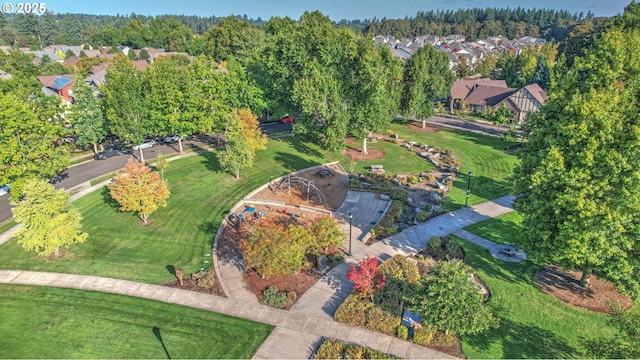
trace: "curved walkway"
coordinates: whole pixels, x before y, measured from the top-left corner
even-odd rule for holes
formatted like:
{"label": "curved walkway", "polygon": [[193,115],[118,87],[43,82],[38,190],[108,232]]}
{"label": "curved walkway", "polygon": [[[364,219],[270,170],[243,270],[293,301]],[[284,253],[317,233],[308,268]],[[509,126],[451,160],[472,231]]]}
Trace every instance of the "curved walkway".
{"label": "curved walkway", "polygon": [[178,304],[256,321],[276,326],[276,328],[269,338],[280,340],[276,346],[271,342],[264,342],[253,358],[308,358],[315,346],[324,335],[346,342],[354,343],[403,358],[422,359],[453,358],[451,356],[389,336],[365,329],[307,315],[295,313],[253,303],[190,291],[162,286],[104,277],[42,272],[37,272],[14,270],[0,270],[0,283],[42,286],[49,286],[103,292],[137,297]]}

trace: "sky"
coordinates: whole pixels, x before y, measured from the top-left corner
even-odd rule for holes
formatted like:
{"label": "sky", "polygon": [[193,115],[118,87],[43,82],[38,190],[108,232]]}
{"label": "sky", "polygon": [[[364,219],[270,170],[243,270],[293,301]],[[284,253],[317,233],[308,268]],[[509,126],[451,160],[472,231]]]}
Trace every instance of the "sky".
{"label": "sky", "polygon": [[441,10],[452,10],[477,7],[481,8],[492,7],[500,8],[511,7],[561,9],[579,13],[591,11],[597,16],[613,16],[622,12],[624,8],[632,0],[546,0],[524,1],[494,0],[296,0],[130,0],[114,0],[98,1],[76,0],[45,0],[47,9],[56,13],[83,13],[101,15],[127,15],[134,13],[141,15],[177,14],[221,17],[229,15],[246,15],[250,18],[267,20],[274,16],[287,16],[297,19],[306,11],[319,10],[335,21],[343,19],[401,18],[415,16],[418,11]]}

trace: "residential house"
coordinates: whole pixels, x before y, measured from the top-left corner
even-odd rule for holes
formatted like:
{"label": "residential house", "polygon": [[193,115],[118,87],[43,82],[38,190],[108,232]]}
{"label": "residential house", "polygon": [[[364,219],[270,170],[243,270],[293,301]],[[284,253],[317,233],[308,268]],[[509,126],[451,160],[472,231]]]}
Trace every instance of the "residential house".
{"label": "residential house", "polygon": [[[508,87],[505,80],[497,80],[489,78],[465,78],[454,82],[449,93],[449,102],[453,109],[459,109],[459,103],[462,101],[469,104],[467,99],[478,87],[503,89],[504,93],[508,89],[515,90]],[[476,94],[473,99],[478,99],[482,93],[491,94],[495,95],[501,91],[499,90],[481,90],[480,94]],[[487,105],[486,101],[479,101],[475,104],[479,107]]]}
{"label": "residential house", "polygon": [[545,102],[548,97],[547,93],[537,84],[534,83],[526,86],[516,91],[505,100],[506,105],[514,114],[514,120],[518,123],[523,123],[528,113],[533,112],[538,112]]}
{"label": "residential house", "polygon": [[79,59],[79,57],[74,55],[75,56],[71,56],[65,59],[64,64],[65,65],[67,65],[72,68],[76,65]]}
{"label": "residential house", "polygon": [[55,75],[39,76],[38,80],[43,86],[42,91],[48,96],[52,96],[56,95],[61,97],[66,104],[70,105],[74,102],[72,90],[75,78],[75,74],[66,74],[64,75]]}

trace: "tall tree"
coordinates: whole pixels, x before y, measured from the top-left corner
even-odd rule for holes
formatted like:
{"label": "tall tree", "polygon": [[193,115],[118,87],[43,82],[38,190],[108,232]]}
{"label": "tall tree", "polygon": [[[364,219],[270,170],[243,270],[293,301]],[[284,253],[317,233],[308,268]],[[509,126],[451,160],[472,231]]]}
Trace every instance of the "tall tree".
{"label": "tall tree", "polygon": [[69,164],[69,152],[60,140],[67,134],[58,113],[59,109],[58,104],[48,102],[52,99],[40,99],[34,96],[29,101],[10,93],[0,96],[0,184],[11,183],[11,199],[16,200],[22,195],[22,188],[28,179],[52,176],[65,169]]}
{"label": "tall tree", "polygon": [[[103,142],[107,134],[106,122],[98,100],[94,95],[90,86],[84,81],[75,81],[73,89],[75,101],[71,108],[70,120],[77,136],[77,144],[83,146],[92,146],[95,153],[99,152],[98,151],[97,145]],[[76,77],[81,78],[78,74]]]}
{"label": "tall tree", "polygon": [[471,72],[471,69],[466,56],[461,54],[458,58],[458,64],[456,68],[456,76],[460,79],[470,76]]}
{"label": "tall tree", "polygon": [[391,99],[391,92],[387,82],[388,77],[399,77],[398,74],[391,73],[392,69],[384,66],[382,52],[390,50],[383,48],[376,48],[372,39],[358,39],[356,55],[351,62],[348,76],[344,78],[346,94],[347,114],[349,121],[349,133],[362,141],[363,146],[362,153],[367,155],[367,138],[372,131],[381,131],[386,129],[394,116],[393,111],[397,110],[393,105],[395,99]]}
{"label": "tall tree", "polygon": [[454,77],[448,66],[448,58],[445,53],[441,52],[430,46],[426,46],[419,49],[405,62],[404,75],[402,79],[403,87],[401,102],[401,112],[406,117],[414,116],[422,121],[422,128],[426,127],[426,119],[430,118],[434,113],[434,101],[445,96],[453,83]]}
{"label": "tall tree", "polygon": [[79,213],[69,202],[69,195],[64,189],[56,190],[43,179],[30,179],[24,186],[23,192],[24,196],[13,210],[15,220],[23,225],[15,235],[18,242],[28,251],[35,251],[38,256],[60,256],[60,247],[67,246],[77,243],[82,243],[87,239],[87,234],[82,232],[81,217]]}
{"label": "tall tree", "polygon": [[120,204],[120,210],[125,212],[132,211],[136,212],[139,217],[142,221],[142,225],[150,225],[149,216],[161,206],[166,206],[166,200],[171,196],[166,182],[162,180],[158,172],[151,172],[151,169],[143,163],[131,158],[126,164],[122,174],[115,177],[109,188],[112,198]]}
{"label": "tall tree", "polygon": [[640,209],[640,126],[636,120],[640,107],[640,83],[636,80],[640,69],[640,52],[626,50],[640,47],[640,6],[632,2],[621,17],[633,20],[609,30],[597,40],[584,58],[576,58],[573,66],[560,81],[539,116],[533,117],[529,142],[521,154],[522,162],[515,172],[516,208],[523,213],[523,236],[531,252],[541,258],[557,262],[568,268],[583,269],[581,284],[587,288],[592,271],[597,270],[600,276],[612,280],[621,291],[640,298],[640,221],[636,215]]}
{"label": "tall tree", "polygon": [[194,120],[198,102],[196,89],[197,85],[191,77],[192,73],[189,69],[190,65],[189,59],[181,55],[161,57],[145,70],[149,88],[145,95],[149,108],[149,119],[154,128],[161,129],[166,133],[174,133],[178,135],[179,152],[183,152],[182,141],[183,135],[192,135],[197,129]]}
{"label": "tall tree", "polygon": [[550,87],[551,83],[550,75],[550,71],[544,56],[538,56],[536,67],[532,77],[531,83],[535,83],[539,85],[543,90],[548,91]]}
{"label": "tall tree", "polygon": [[223,169],[233,172],[237,181],[240,177],[240,169],[253,166],[256,150],[266,149],[266,137],[261,132],[257,121],[257,117],[247,109],[234,110],[229,114],[226,130],[226,142],[225,149],[218,152],[218,158]]}
{"label": "tall tree", "polygon": [[[141,143],[146,135],[152,134],[153,127],[149,117],[146,96],[148,85],[144,73],[140,72],[134,67],[133,62],[121,53],[117,53],[107,68],[107,82],[102,89],[103,97],[103,107],[110,132],[122,139],[137,145]],[[140,160],[144,161],[143,149],[140,149]]]}

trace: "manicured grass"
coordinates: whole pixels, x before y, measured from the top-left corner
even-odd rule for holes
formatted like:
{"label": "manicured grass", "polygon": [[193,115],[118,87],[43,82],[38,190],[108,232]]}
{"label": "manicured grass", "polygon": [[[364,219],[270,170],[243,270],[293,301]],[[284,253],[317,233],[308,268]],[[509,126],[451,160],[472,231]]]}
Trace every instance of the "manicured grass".
{"label": "manicured grass", "polygon": [[[0,284],[0,355],[5,358],[168,358],[251,358],[262,343],[271,333],[273,326],[197,309],[132,297],[77,290]],[[155,334],[160,335],[161,341]]]}
{"label": "manicured grass", "polygon": [[[586,356],[581,345],[585,339],[592,339],[613,334],[614,330],[606,322],[607,315],[580,309],[566,304],[539,290],[534,282],[534,276],[539,266],[529,260],[521,263],[513,263],[503,262],[492,257],[487,250],[464,240],[457,238],[467,252],[465,262],[475,269],[478,275],[487,283],[492,295],[489,305],[493,308],[500,321],[500,327],[474,336],[463,336],[463,350],[468,358],[580,358]],[[518,245],[518,231],[521,219],[520,215],[514,212],[467,227],[467,230],[499,243],[503,242]]]}
{"label": "manicured grass", "polygon": [[[433,133],[425,133],[410,131],[404,124],[394,123],[391,127],[392,131],[399,134],[403,140],[424,143],[443,149],[453,149],[454,153],[460,160],[462,165],[459,176],[455,182],[452,190],[447,197],[444,204],[446,210],[453,210],[464,205],[469,171],[473,174],[471,181],[471,195],[469,199],[469,204],[476,204],[503,196],[508,194],[511,188],[508,178],[512,173],[514,167],[518,160],[516,156],[503,150],[509,145],[501,139],[467,132],[452,131],[444,130]],[[509,143],[513,145],[517,143]]]}
{"label": "manicured grass", "polygon": [[4,233],[5,232],[13,227],[17,225],[17,223],[13,220],[11,219],[0,223],[0,234]]}

